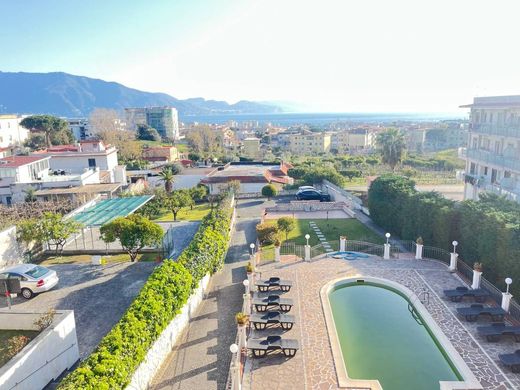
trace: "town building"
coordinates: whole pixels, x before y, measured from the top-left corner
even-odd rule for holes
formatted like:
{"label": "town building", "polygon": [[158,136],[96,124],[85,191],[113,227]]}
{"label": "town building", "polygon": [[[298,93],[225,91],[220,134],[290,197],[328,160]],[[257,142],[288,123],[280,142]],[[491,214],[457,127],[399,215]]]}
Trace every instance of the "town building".
{"label": "town building", "polygon": [[331,136],[329,133],[319,132],[303,131],[303,132],[289,136],[289,149],[292,153],[302,155],[316,155],[330,152],[331,146]]}
{"label": "town building", "polygon": [[374,147],[376,132],[368,128],[355,128],[338,132],[332,134],[331,139],[331,151],[336,151],[341,154],[355,152],[359,152],[371,150]]}
{"label": "town building", "polygon": [[154,163],[167,163],[179,160],[179,154],[178,149],[174,146],[160,146],[156,147],[150,147],[144,148],[142,154],[142,158],[147,161]]}
{"label": "town building", "polygon": [[201,180],[201,183],[207,186],[210,194],[217,194],[231,182],[236,181],[240,182],[239,194],[260,194],[263,187],[268,184],[272,184],[280,189],[286,184],[293,184],[293,179],[288,176],[288,171],[291,167],[291,165],[283,162],[279,164],[256,162],[231,162],[220,168],[209,173],[205,178]]}
{"label": "town building", "polygon": [[129,129],[136,131],[139,124],[145,124],[157,130],[160,135],[164,138],[176,140],[180,139],[178,116],[177,110],[173,107],[147,107],[143,108],[126,108],[125,111],[127,124]]}
{"label": "town building", "polygon": [[242,141],[242,154],[246,157],[253,159],[258,159],[260,156],[260,139],[255,137],[249,137],[251,138],[247,138]]}
{"label": "town building", "polygon": [[91,137],[92,135],[88,119],[84,118],[67,118],[66,120],[68,124],[69,128],[73,134],[75,139],[79,141],[87,139]]}
{"label": "town building", "polygon": [[[77,191],[84,193],[80,200],[86,201],[99,194],[108,191],[112,193],[119,188],[120,184],[111,184],[107,186],[100,185],[100,170],[90,169],[77,173],[73,173],[62,170],[51,170],[51,156],[11,156],[0,159],[0,203],[5,205],[24,202],[29,189],[34,189],[37,199],[47,200],[65,197],[72,200],[79,200],[74,196]],[[62,196],[52,196],[48,194],[58,192]],[[95,192],[92,185],[96,185]]]}
{"label": "town building", "polygon": [[464,105],[460,108],[470,108],[470,122],[467,149],[460,149],[460,156],[466,158],[465,186],[464,195],[465,199],[478,199],[480,193],[486,191],[502,195],[512,200],[520,201],[520,95],[515,96],[475,97],[473,104]]}
{"label": "town building", "polygon": [[41,151],[34,152],[32,156],[46,156],[50,157],[50,170],[62,170],[71,174],[77,174],[82,173],[88,170],[95,170],[99,171],[100,179],[100,183],[118,183],[126,185],[126,167],[118,164],[117,149],[111,145],[105,145],[103,141],[97,140],[86,141],[86,140],[74,145],[61,145],[49,147]]}
{"label": "town building", "polygon": [[0,148],[8,148],[17,146],[21,146],[29,137],[29,130],[21,126],[20,123],[24,118],[24,116],[16,115],[9,115],[0,115]]}

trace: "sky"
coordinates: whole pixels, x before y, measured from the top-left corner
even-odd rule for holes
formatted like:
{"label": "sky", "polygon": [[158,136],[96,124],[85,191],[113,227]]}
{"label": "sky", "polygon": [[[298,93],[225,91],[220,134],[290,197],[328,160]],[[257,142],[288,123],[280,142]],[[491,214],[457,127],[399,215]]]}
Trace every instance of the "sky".
{"label": "sky", "polygon": [[117,82],[141,90],[167,93],[178,98],[199,97],[235,102],[241,100],[290,102],[290,106],[309,112],[460,112],[459,105],[471,102],[474,96],[520,94],[520,51],[518,47],[518,19],[520,4],[517,0],[391,0],[175,0],[26,0],[22,1],[0,0],[0,12],[3,16],[0,31],[0,71],[52,72],[59,71]]}

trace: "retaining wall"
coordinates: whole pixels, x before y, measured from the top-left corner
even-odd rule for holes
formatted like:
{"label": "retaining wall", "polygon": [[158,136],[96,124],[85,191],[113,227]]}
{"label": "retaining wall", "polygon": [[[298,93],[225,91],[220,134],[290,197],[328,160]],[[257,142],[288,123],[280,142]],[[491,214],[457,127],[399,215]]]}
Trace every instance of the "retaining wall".
{"label": "retaining wall", "polygon": [[0,270],[19,263],[23,262],[23,251],[16,239],[16,228],[17,227],[13,226],[0,232]]}

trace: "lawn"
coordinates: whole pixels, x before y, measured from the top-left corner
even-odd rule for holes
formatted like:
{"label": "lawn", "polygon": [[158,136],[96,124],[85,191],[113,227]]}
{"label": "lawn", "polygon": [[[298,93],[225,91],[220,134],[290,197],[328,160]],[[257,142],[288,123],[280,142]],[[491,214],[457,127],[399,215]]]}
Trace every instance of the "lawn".
{"label": "lawn", "polygon": [[[193,211],[188,208],[182,209],[177,215],[177,221],[197,221],[201,220],[209,213],[211,209],[208,203],[197,205],[194,206]],[[174,221],[173,214],[171,211],[164,210],[160,215],[153,219],[154,222]]]}
{"label": "lawn", "polygon": [[9,351],[9,340],[14,337],[20,336],[24,336],[28,338],[27,343],[23,343],[22,345],[25,345],[37,336],[39,332],[38,331],[18,330],[0,330],[0,367],[7,363],[10,359],[17,354]]}
{"label": "lawn", "polygon": [[[299,245],[306,245],[305,235],[310,234],[309,244],[312,246],[319,244],[320,242],[315,232],[310,227],[309,222],[314,221],[324,235],[326,239],[332,246],[335,250],[339,250],[339,239],[340,235],[346,236],[348,240],[366,241],[381,244],[385,242],[384,238],[375,233],[356,219],[315,219],[311,220],[307,219],[297,219],[295,229],[288,234],[288,241],[294,242]],[[274,252],[273,245],[263,246],[262,260],[270,260],[274,259]],[[266,223],[275,224],[276,220],[271,220]],[[284,242],[285,240],[285,235],[281,235]]]}
{"label": "lawn", "polygon": [[[44,265],[71,264],[79,264],[90,263],[92,255],[68,255],[56,257],[52,256],[46,258],[38,264]],[[113,255],[102,256],[102,260],[107,264],[117,263],[124,262],[130,262],[129,254],[117,254]],[[158,253],[144,253],[137,256],[137,261],[149,262],[150,261],[156,261]]]}

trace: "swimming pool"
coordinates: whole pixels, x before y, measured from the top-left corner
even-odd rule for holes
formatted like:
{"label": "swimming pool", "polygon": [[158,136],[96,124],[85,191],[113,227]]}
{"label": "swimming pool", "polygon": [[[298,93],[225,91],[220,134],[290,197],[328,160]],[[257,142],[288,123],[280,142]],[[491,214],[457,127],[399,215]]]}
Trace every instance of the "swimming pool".
{"label": "swimming pool", "polygon": [[[369,386],[373,389],[396,390],[408,389],[421,390],[439,390],[441,381],[446,389],[465,388],[481,388],[469,369],[417,298],[411,291],[396,283],[374,278],[358,278],[356,279],[345,279],[326,285],[325,296],[328,305],[324,305],[325,310],[331,309],[326,318],[339,379],[344,381],[343,385]],[[464,381],[468,381],[468,387],[464,386]]]}

